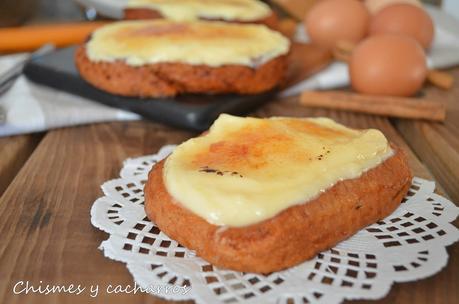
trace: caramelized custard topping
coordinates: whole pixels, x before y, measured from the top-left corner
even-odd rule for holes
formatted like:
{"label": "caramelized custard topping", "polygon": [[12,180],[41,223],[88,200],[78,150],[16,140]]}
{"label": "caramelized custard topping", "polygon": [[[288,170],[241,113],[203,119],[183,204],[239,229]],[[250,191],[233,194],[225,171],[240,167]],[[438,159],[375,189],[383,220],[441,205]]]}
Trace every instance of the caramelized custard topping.
{"label": "caramelized custard topping", "polygon": [[90,60],[112,62],[118,60],[124,60],[128,65],[138,66],[146,64],[165,62],[185,63],[195,65],[203,64],[208,66],[239,65],[256,66],[277,57],[288,53],[290,44],[287,38],[276,32],[262,25],[231,24],[222,22],[197,21],[193,22],[177,22],[165,20],[123,21],[110,24],[96,30],[86,45],[87,54]]}
{"label": "caramelized custard topping", "polygon": [[127,4],[127,8],[145,8],[158,11],[162,16],[168,19],[179,21],[188,21],[200,19],[209,19],[229,21],[245,21],[247,22],[259,20],[267,17],[272,13],[270,7],[266,4],[257,0],[129,0]]}
{"label": "caramelized custard topping", "polygon": [[381,132],[373,129],[365,130],[353,130],[326,118],[311,118],[305,119],[280,117],[268,119],[242,118],[224,114],[217,119],[207,134],[187,141],[176,148],[166,161],[164,168],[164,182],[169,193],[183,206],[213,224],[238,227],[253,224],[270,218],[291,206],[297,204],[306,203],[339,181],[358,177],[364,172],[378,165],[393,154],[387,140]]}

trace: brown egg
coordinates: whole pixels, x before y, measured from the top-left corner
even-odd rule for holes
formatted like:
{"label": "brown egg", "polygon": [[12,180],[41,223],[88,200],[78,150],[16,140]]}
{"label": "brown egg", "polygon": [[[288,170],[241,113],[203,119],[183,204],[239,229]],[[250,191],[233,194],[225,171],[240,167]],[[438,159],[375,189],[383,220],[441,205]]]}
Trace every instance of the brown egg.
{"label": "brown egg", "polygon": [[349,64],[349,70],[352,86],[355,91],[366,94],[375,95],[404,96],[412,96],[422,87],[427,75],[426,57],[423,49],[413,38],[401,35],[383,34],[382,35],[372,36],[363,41],[353,50]]}
{"label": "brown egg", "polygon": [[342,40],[356,43],[365,37],[368,32],[370,17],[368,11],[363,3],[357,0],[323,0],[314,5],[307,15],[305,22],[307,32],[310,38],[313,43],[326,48],[333,48],[337,42]]}
{"label": "brown egg", "polygon": [[403,3],[410,4],[420,7],[422,7],[422,6],[419,0],[365,0],[364,2],[366,6],[370,13],[371,14],[375,14],[387,6],[399,3]]}
{"label": "brown egg", "polygon": [[370,35],[380,34],[384,33],[403,34],[408,35],[416,39],[425,49],[429,48],[432,42],[434,34],[434,26],[431,18],[425,11],[424,9],[408,4],[395,4],[386,7],[377,13],[372,19],[370,27]]}

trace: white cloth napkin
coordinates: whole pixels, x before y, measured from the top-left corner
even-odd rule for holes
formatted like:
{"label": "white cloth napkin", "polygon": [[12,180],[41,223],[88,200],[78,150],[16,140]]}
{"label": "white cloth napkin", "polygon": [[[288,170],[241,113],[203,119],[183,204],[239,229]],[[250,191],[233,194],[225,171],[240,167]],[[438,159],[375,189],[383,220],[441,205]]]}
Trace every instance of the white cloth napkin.
{"label": "white cloth napkin", "polygon": [[[57,90],[37,85],[27,80],[24,76],[20,76],[10,90],[0,97],[0,105],[6,112],[6,122],[0,125],[0,137],[3,136],[36,132],[61,127],[78,125],[96,122],[123,120],[134,120],[139,119],[139,115],[100,104],[75,95],[70,94]],[[26,56],[23,54],[4,56],[0,58],[0,74],[19,61]]]}
{"label": "white cloth napkin", "polygon": [[[435,36],[432,48],[428,53],[428,66],[431,68],[445,68],[454,66],[459,64],[459,21],[438,8],[431,6],[426,6],[427,11],[431,16],[435,24]],[[298,94],[305,90],[320,89],[331,89],[339,87],[343,87],[349,85],[348,69],[346,64],[338,62],[334,62],[321,72],[292,87],[285,90],[280,95],[284,97]],[[306,43],[309,39],[304,31],[303,26],[299,26],[296,36],[296,40]]]}
{"label": "white cloth napkin", "polygon": [[[31,83],[22,75],[9,91],[0,97],[0,107],[6,110],[7,116],[6,122],[0,125],[0,137],[18,134],[37,132],[54,128],[106,121],[129,120],[139,120],[139,115],[113,108],[108,107],[81,97]],[[459,64],[459,21],[440,10],[429,6],[428,11],[433,18],[436,25],[436,36],[433,47],[429,54],[429,67],[440,68],[453,66]],[[329,89],[348,85],[349,81],[346,64],[334,63],[323,71],[282,92],[281,96],[289,96],[297,94],[307,89]],[[6,70],[16,62],[23,58],[24,54],[0,57],[0,74]],[[301,41],[308,41],[305,34],[301,29],[296,37]]]}

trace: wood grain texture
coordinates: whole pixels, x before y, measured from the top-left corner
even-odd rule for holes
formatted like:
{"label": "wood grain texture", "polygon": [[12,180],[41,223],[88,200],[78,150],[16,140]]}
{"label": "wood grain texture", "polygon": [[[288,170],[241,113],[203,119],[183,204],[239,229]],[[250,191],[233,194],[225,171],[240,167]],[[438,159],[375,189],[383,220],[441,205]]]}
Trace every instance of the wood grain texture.
{"label": "wood grain texture", "polygon": [[[37,285],[41,279],[46,284],[99,284],[102,288],[110,284],[128,285],[133,283],[124,264],[107,260],[97,248],[102,240],[108,238],[106,234],[91,226],[90,222],[89,211],[93,201],[103,194],[99,187],[104,181],[117,177],[124,159],[156,152],[162,146],[169,143],[177,143],[192,135],[146,122],[96,124],[84,127],[67,128],[49,132],[0,200],[0,234],[2,238],[0,245],[0,303],[86,303],[92,300],[89,296],[37,295],[13,295],[12,288],[15,282],[22,280],[29,280]],[[96,300],[101,303],[158,303],[157,299],[143,294],[131,295],[107,295],[103,293]]]}
{"label": "wood grain texture", "polygon": [[[132,278],[124,264],[104,258],[102,252],[97,249],[101,241],[107,238],[107,234],[91,226],[89,218],[89,210],[94,200],[102,195],[99,185],[106,180],[117,177],[124,159],[154,152],[164,144],[180,142],[193,134],[145,122],[110,123],[63,129],[49,132],[4,194],[0,199],[0,232],[2,241],[0,245],[0,303],[163,303],[167,302],[148,295],[101,295],[95,299],[89,297],[53,295],[16,296],[11,293],[12,284],[20,280],[30,280],[34,283],[57,284],[98,284],[103,287],[109,284],[133,284]],[[416,152],[412,152],[402,138],[386,119],[371,116],[325,110],[310,110],[296,104],[297,100],[292,99],[279,103],[273,103],[256,112],[257,116],[277,115],[306,116],[329,116],[343,123],[360,128],[375,127],[384,131],[389,138],[407,150],[411,168],[418,177],[432,178],[416,155],[420,157],[452,197],[458,197],[457,159],[459,127],[458,104],[459,95],[456,88],[453,94],[438,92],[440,98],[450,99],[448,117],[445,125],[399,121],[395,125]],[[459,245],[448,247],[450,259],[446,268],[436,275],[418,282],[395,284],[384,299],[377,301],[350,301],[345,303],[459,303]],[[70,4],[59,1],[59,9],[50,9],[42,4],[45,18],[34,18],[33,22],[47,22],[55,17],[69,20],[60,7],[70,8]],[[0,155],[4,156],[2,143],[0,139]],[[72,16],[78,11],[67,9]],[[41,0],[42,3],[50,3],[54,1]],[[429,1],[440,4],[440,0]],[[0,175],[4,172],[0,164]]]}
{"label": "wood grain texture", "polygon": [[[0,303],[83,303],[95,300],[88,296],[54,295],[14,295],[11,288],[18,280],[29,280],[37,284],[40,280],[49,284],[98,284],[103,288],[110,284],[133,284],[132,278],[124,264],[104,258],[102,252],[97,249],[101,241],[107,238],[107,234],[91,226],[89,212],[93,201],[102,195],[100,186],[104,181],[117,177],[124,159],[155,152],[164,144],[179,143],[195,134],[185,132],[146,122],[119,122],[99,124],[50,131],[45,137],[0,200],[0,233],[2,237],[0,244]],[[422,281],[405,284],[396,284],[387,297],[379,301],[361,301],[357,303],[456,303],[459,299],[458,288],[454,288],[459,281],[457,270],[459,266],[459,250],[457,245],[449,248],[450,258],[447,268],[435,276]],[[387,120],[373,116],[306,108],[298,104],[297,97],[279,102],[273,102],[257,111],[253,116],[329,116],[341,122],[357,128],[375,127],[381,129],[391,140],[407,150],[411,168],[417,176],[430,178],[430,175]],[[109,295],[102,292],[96,300],[102,303],[165,303],[165,301],[146,295]]]}
{"label": "wood grain texture", "polygon": [[0,138],[0,197],[4,191],[16,175],[40,141],[43,135],[41,134],[32,134],[28,135],[24,135]]}
{"label": "wood grain texture", "polygon": [[446,102],[447,106],[447,114],[445,123],[436,123],[421,121],[416,121],[398,120],[394,121],[396,127],[416,153],[421,160],[429,167],[435,177],[441,184],[447,193],[453,201],[459,202],[459,96],[459,85],[457,81],[459,78],[459,67],[451,71],[456,80],[456,85],[450,90],[445,91],[432,87],[427,88],[425,91],[426,98],[440,100]]}

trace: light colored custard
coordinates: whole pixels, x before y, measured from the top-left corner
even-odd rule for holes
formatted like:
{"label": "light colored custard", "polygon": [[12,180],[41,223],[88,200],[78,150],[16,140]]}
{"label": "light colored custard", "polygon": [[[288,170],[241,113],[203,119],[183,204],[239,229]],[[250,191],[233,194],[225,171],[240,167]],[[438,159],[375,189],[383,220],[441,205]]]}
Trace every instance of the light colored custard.
{"label": "light colored custard", "polygon": [[207,19],[219,19],[227,21],[233,21],[233,20],[250,22],[265,18],[271,14],[271,8],[266,4],[257,0],[129,0],[126,7],[129,8],[149,8],[157,11],[166,18],[179,21],[185,21],[196,20],[200,18]]}
{"label": "light colored custard", "polygon": [[246,25],[221,22],[198,21],[192,22],[176,22],[160,19],[162,20],[136,21],[125,21],[113,23],[100,28],[95,31],[86,46],[87,54],[90,60],[112,62],[118,60],[124,60],[128,65],[138,66],[146,64],[169,62],[176,62],[197,65],[201,64],[215,67],[225,65],[237,65],[256,66],[276,57],[287,54],[290,46],[289,40],[280,34],[262,25]]}
{"label": "light colored custard", "polygon": [[189,140],[178,146],[165,162],[163,177],[167,191],[183,206],[213,224],[217,225],[237,227],[250,225],[270,218],[291,206],[308,202],[339,181],[358,177],[364,172],[378,165],[393,154],[387,139],[380,131],[375,129],[361,130],[350,129],[327,118],[274,118],[268,119],[242,118],[224,114],[217,119],[207,134]]}

